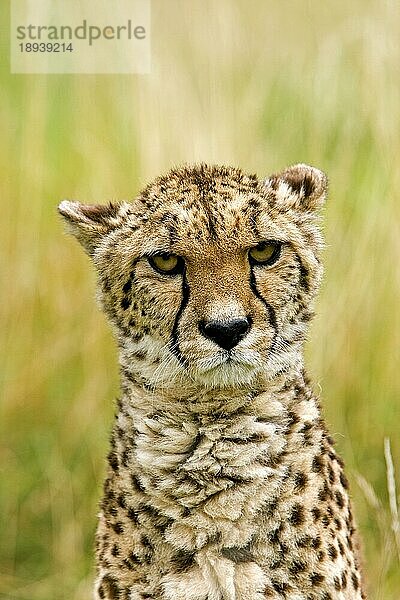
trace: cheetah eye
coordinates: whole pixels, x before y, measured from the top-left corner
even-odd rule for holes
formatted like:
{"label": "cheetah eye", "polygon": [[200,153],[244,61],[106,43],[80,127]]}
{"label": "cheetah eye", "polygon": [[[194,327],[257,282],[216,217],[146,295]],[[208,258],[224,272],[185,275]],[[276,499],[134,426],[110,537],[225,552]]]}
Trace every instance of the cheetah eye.
{"label": "cheetah eye", "polygon": [[148,257],[148,261],[151,266],[158,272],[162,274],[171,275],[175,275],[183,272],[184,268],[184,260],[180,257],[174,254],[165,253],[161,253]]}
{"label": "cheetah eye", "polygon": [[278,259],[280,255],[282,246],[282,242],[268,240],[261,242],[254,247],[249,250],[249,259],[252,264],[261,265],[271,265],[275,263]]}

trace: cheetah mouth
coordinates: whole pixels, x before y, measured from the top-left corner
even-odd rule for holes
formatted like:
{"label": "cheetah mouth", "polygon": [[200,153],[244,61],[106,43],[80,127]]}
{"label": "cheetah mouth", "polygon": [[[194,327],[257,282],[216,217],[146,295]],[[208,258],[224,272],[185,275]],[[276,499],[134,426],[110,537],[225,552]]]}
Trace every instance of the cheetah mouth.
{"label": "cheetah mouth", "polygon": [[234,350],[222,350],[212,355],[196,360],[196,370],[200,375],[213,374],[220,372],[224,372],[225,376],[229,376],[230,371],[234,379],[239,373],[248,374],[252,373],[261,367],[259,352],[247,350],[246,352]]}
{"label": "cheetah mouth", "polygon": [[254,361],[244,360],[227,353],[221,354],[204,359],[201,359],[193,372],[194,378],[203,385],[213,388],[225,388],[234,386],[251,385],[253,381],[260,369],[259,364]]}

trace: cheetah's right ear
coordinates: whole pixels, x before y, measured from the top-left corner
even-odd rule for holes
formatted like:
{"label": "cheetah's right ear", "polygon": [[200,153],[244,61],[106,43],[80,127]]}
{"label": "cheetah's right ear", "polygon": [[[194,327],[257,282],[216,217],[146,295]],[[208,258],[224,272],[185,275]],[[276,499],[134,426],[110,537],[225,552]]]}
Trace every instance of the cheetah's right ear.
{"label": "cheetah's right ear", "polygon": [[69,232],[72,233],[81,244],[89,255],[93,255],[102,238],[122,224],[130,210],[130,206],[127,202],[115,203],[110,203],[107,205],[84,205],[75,201],[64,200],[58,205],[58,210],[66,222]]}
{"label": "cheetah's right ear", "polygon": [[306,211],[311,213],[321,208],[325,202],[328,183],[326,175],[320,170],[314,167],[304,164],[296,164],[286,169],[280,173],[273,175],[265,181],[265,186],[271,190],[276,205],[284,209],[294,209]]}

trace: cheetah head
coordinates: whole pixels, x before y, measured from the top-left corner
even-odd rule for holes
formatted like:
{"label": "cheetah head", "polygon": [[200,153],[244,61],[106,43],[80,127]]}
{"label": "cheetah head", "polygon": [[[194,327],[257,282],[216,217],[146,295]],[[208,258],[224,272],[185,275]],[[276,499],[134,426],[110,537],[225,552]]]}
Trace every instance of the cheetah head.
{"label": "cheetah head", "polygon": [[178,168],[155,180],[132,202],[94,206],[64,200],[58,208],[69,228],[93,260],[98,276],[100,301],[113,326],[121,351],[121,363],[124,373],[149,387],[185,385],[193,382],[210,387],[250,386],[257,376],[271,377],[302,365],[302,348],[322,270],[319,258],[322,242],[318,224],[318,214],[326,195],[327,183],[325,175],[315,168],[302,164],[293,166],[264,180],[244,173],[237,168],[201,165]]}

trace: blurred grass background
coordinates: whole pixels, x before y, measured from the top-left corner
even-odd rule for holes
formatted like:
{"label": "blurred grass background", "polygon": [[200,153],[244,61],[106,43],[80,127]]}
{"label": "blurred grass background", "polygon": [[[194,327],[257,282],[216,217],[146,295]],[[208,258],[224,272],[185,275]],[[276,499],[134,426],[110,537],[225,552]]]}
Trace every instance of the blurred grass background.
{"label": "blurred grass background", "polygon": [[308,366],[324,397],[325,415],[347,465],[364,552],[370,599],[397,600],[400,596],[400,555],[392,528],[383,444],[385,436],[390,439],[394,464],[399,479],[400,317],[400,168],[400,4],[393,0],[312,1],[230,0],[152,0],[152,73],[145,76],[9,75],[7,2],[2,3],[0,95],[1,143],[1,305],[0,522],[0,598],[24,600],[79,600],[91,597],[93,537],[114,399],[118,393],[117,356],[106,321],[94,306],[94,279],[89,262],[73,240],[65,236],[56,213],[57,202],[66,197],[94,203],[133,197],[149,179],[181,162],[203,161],[233,164],[265,176],[294,162],[307,162],[323,168],[330,176],[330,196],[325,215],[327,246],[325,254],[326,274],[308,347]]}

